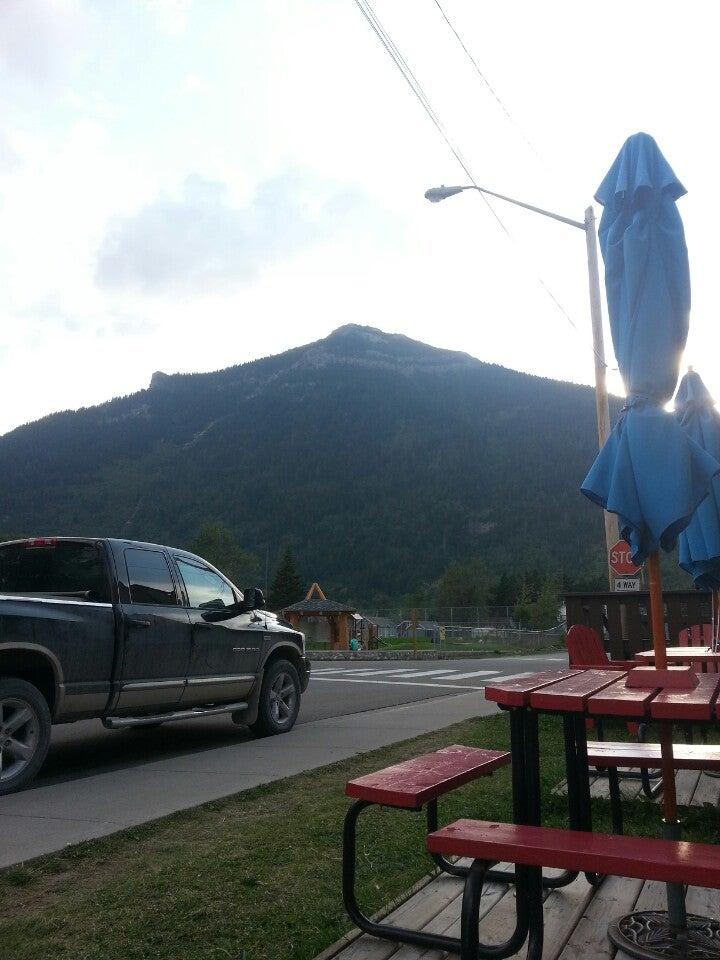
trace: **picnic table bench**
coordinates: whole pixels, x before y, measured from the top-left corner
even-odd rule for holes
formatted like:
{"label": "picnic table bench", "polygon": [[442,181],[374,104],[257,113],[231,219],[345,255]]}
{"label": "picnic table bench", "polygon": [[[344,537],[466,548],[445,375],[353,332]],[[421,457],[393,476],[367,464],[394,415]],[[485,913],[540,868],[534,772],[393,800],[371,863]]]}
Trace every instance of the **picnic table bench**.
{"label": "picnic table bench", "polygon": [[[493,862],[508,861],[526,869],[526,878],[522,891],[518,887],[518,901],[523,897],[522,912],[518,903],[519,922],[512,944],[515,953],[528,940],[527,960],[540,960],[543,952],[543,917],[540,869],[544,867],[674,883],[690,884],[720,889],[720,849],[716,845],[599,834],[545,827],[498,823],[464,819],[428,835],[427,846],[431,853],[469,857],[473,860],[466,879],[462,902],[460,960],[472,960],[489,955],[487,946],[480,942],[478,920],[481,894],[486,874]],[[509,956],[504,950],[494,956]]]}
{"label": "picnic table bench", "polygon": [[[661,763],[661,748],[659,743],[635,743],[604,741],[588,743],[588,761],[590,765],[607,769],[609,786],[613,831],[618,834],[623,834],[622,803],[618,772],[618,767],[638,767],[642,769],[659,768]],[[720,772],[720,746],[703,744],[675,744],[673,748],[673,770],[695,770]]]}
{"label": "picnic table bench", "polygon": [[[412,811],[426,810],[428,834],[438,829],[437,801],[442,796],[459,787],[491,774],[510,763],[511,755],[507,752],[457,745],[453,745],[391,766],[349,781],[346,785],[346,795],[355,800],[346,813],[343,832],[343,901],[348,914],[354,923],[366,933],[399,942],[459,952],[459,942],[457,938],[378,923],[363,913],[357,902],[355,891],[357,819],[363,810],[374,805]],[[469,868],[452,863],[439,853],[431,853],[435,862],[445,872],[465,878]]]}

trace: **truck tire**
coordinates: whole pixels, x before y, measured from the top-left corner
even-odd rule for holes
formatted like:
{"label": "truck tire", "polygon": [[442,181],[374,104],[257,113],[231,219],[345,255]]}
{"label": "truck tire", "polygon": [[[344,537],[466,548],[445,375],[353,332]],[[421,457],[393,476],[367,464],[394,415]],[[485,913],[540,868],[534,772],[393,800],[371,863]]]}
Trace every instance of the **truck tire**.
{"label": "truck tire", "polygon": [[257,736],[270,736],[288,732],[294,725],[299,711],[301,694],[299,677],[296,669],[292,663],[286,660],[275,660],[264,673],[259,700],[257,720],[249,726]]}
{"label": "truck tire", "polygon": [[36,776],[45,760],[50,745],[51,717],[47,701],[35,686],[21,679],[9,678],[0,678],[0,796],[19,790],[28,785]]}

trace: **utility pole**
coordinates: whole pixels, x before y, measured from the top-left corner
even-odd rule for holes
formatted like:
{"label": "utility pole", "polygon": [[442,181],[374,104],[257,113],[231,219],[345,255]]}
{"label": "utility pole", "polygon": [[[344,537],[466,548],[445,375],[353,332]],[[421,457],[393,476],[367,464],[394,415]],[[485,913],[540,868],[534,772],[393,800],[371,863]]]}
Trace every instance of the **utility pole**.
{"label": "utility pole", "polygon": [[[599,448],[603,447],[610,433],[610,423],[609,402],[606,381],[606,365],[605,360],[597,244],[596,223],[593,207],[589,206],[585,212],[585,230],[587,251],[590,304],[595,371],[596,409]],[[617,515],[605,511],[604,516],[609,585],[612,592],[615,588],[615,575],[609,564],[610,548],[619,540],[619,532]]]}

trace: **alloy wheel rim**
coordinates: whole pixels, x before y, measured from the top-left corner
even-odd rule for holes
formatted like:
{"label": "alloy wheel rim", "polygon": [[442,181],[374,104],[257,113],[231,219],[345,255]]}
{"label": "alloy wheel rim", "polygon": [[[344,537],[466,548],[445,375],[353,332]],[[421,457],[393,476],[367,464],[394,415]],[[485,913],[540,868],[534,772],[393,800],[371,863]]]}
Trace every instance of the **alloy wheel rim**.
{"label": "alloy wheel rim", "polygon": [[27,701],[13,697],[0,698],[0,782],[6,782],[19,776],[32,761],[40,741],[40,725],[39,718],[35,710]]}
{"label": "alloy wheel rim", "polygon": [[288,724],[292,718],[296,703],[297,696],[294,682],[289,674],[282,672],[273,680],[270,691],[270,710],[272,718],[276,724],[283,726]]}

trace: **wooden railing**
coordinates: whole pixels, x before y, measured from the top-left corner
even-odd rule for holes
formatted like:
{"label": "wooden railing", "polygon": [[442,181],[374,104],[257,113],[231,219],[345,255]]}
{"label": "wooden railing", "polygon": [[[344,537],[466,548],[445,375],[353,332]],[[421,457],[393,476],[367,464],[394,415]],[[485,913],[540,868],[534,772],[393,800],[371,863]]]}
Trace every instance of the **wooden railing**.
{"label": "wooden railing", "polygon": [[[648,592],[618,593],[605,592],[601,593],[571,593],[565,595],[567,626],[582,624],[593,627],[602,638],[611,659],[629,659],[637,652],[652,646],[648,612],[649,606],[649,596]],[[669,645],[676,645],[681,629],[698,624],[711,622],[711,593],[691,590],[687,591],[665,591],[663,595],[665,611],[666,635]]]}

